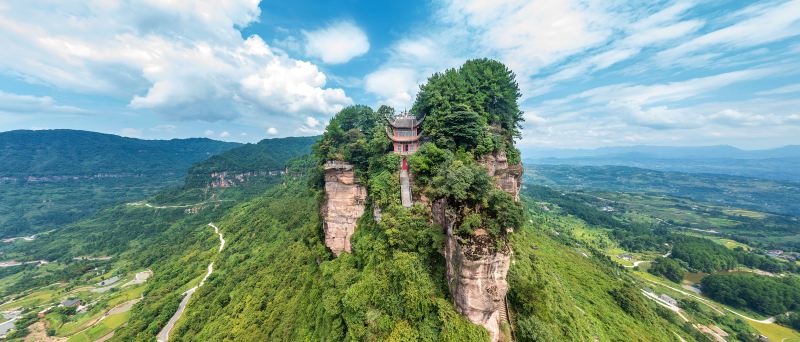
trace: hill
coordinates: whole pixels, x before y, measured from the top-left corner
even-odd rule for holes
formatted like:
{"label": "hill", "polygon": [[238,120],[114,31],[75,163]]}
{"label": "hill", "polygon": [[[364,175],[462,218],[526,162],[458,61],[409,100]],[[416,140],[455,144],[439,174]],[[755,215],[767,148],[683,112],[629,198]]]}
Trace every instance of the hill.
{"label": "hill", "polygon": [[800,183],[768,180],[747,177],[716,174],[700,174],[662,171],[622,166],[585,166],[526,164],[529,171],[526,175],[532,183],[562,187],[568,189],[592,189],[596,190],[645,193],[653,195],[666,195],[689,198],[698,201],[745,208],[784,215],[800,215]]}
{"label": "hill", "polygon": [[4,160],[0,167],[0,176],[9,177],[88,176],[100,174],[166,174],[175,173],[182,175],[192,164],[240,145],[236,143],[217,141],[205,138],[176,139],[168,140],[144,140],[94,132],[57,129],[59,130],[19,130],[0,133],[0,160]]}
{"label": "hill", "polygon": [[655,146],[610,147],[587,150],[560,150],[528,149],[523,152],[526,162],[540,164],[556,164],[597,166],[612,165],[638,167],[664,171],[675,171],[697,173],[714,173],[780,180],[800,181],[800,171],[794,165],[800,164],[800,146],[786,146],[778,148],[762,150],[743,150],[730,146],[717,146],[681,147]]}
{"label": "hill", "polygon": [[33,131],[21,130],[0,133],[0,231],[0,238],[18,237],[57,229],[88,216],[100,209],[120,203],[135,201],[154,194],[160,189],[180,184],[191,164],[228,150],[241,144],[204,139],[142,140],[92,132],[69,130],[51,130]]}

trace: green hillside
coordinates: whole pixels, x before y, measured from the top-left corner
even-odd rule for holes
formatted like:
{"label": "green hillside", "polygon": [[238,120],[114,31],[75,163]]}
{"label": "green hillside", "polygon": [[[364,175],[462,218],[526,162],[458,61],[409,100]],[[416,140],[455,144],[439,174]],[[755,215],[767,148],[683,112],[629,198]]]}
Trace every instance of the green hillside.
{"label": "green hillside", "polygon": [[240,145],[239,143],[224,142],[203,138],[160,140],[144,140],[94,132],[70,130],[42,130],[36,131],[19,130],[0,133],[0,158],[3,162],[0,166],[0,176],[14,177],[41,176],[74,176],[117,173],[126,174],[163,174],[176,173],[181,176],[191,164]]}

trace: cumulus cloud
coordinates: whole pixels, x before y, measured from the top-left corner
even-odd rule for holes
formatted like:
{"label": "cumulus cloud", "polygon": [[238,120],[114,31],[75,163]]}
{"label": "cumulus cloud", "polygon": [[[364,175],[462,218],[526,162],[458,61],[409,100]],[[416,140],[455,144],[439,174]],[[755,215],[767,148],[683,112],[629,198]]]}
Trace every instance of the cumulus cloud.
{"label": "cumulus cloud", "polygon": [[0,90],[0,112],[19,114],[75,114],[86,113],[87,111],[77,107],[61,105],[57,104],[55,100],[48,96],[40,96],[22,95],[5,92]]}
{"label": "cumulus cloud", "polygon": [[366,33],[354,23],[350,21],[341,21],[330,24],[326,27],[313,31],[303,31],[306,41],[305,50],[308,55],[319,58],[325,63],[332,64],[338,64],[345,63],[356,57],[364,54],[369,51],[370,45]]}
{"label": "cumulus cloud", "polygon": [[205,136],[210,136],[214,135],[215,132],[212,130],[207,130],[203,132]]}
{"label": "cumulus cloud", "polygon": [[293,59],[282,52],[269,46],[258,36],[242,38],[239,29],[256,21],[260,13],[257,0],[240,0],[221,3],[207,1],[187,2],[146,1],[137,3],[109,2],[87,4],[76,2],[61,2],[49,4],[46,10],[34,3],[23,1],[6,1],[0,14],[0,45],[15,47],[0,50],[0,69],[32,82],[89,94],[110,96],[129,100],[129,107],[138,110],[148,110],[175,119],[227,120],[278,113],[298,115],[311,112],[328,115],[353,102],[342,89],[326,88],[326,75],[313,64]]}
{"label": "cumulus cloud", "polygon": [[278,130],[274,127],[269,127],[266,131],[268,135],[272,135],[273,136],[278,134]]}
{"label": "cumulus cloud", "polygon": [[365,89],[368,91],[378,95],[382,98],[383,103],[397,108],[408,107],[413,100],[417,90],[420,76],[415,69],[409,68],[387,68],[379,70],[368,75],[365,79]]}
{"label": "cumulus cloud", "polygon": [[220,139],[221,138],[226,138],[230,137],[231,134],[229,132],[225,131],[224,131],[219,134]]}

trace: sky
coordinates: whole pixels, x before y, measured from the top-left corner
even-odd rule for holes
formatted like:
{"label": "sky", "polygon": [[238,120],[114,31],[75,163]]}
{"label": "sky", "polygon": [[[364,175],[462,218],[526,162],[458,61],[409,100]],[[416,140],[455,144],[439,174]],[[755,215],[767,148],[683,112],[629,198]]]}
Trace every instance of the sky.
{"label": "sky", "polygon": [[333,114],[351,104],[390,105],[399,110],[411,107],[419,86],[433,73],[460,66],[466,59],[487,57],[501,61],[515,72],[522,94],[520,103],[525,119],[521,148],[590,148],[604,146],[649,145],[693,146],[727,144],[748,149],[767,148],[800,143],[800,1],[640,1],[593,0],[525,1],[518,0],[290,1],[229,0],[225,1],[141,0],[55,1],[6,0],[0,3],[0,131],[19,129],[81,129],[148,139],[203,137],[229,141],[256,142],[264,138],[320,134]]}

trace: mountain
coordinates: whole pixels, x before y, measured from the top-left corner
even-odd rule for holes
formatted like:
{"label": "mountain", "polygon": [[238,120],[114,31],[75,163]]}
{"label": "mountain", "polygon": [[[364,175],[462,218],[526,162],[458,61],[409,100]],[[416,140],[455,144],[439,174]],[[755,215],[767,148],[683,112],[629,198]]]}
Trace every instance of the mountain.
{"label": "mountain", "polygon": [[[149,341],[156,340],[207,341],[338,341],[342,340],[387,341],[702,341],[706,337],[674,308],[667,309],[648,298],[649,285],[584,239],[590,224],[574,216],[551,213],[521,191],[523,170],[514,141],[521,118],[517,103],[519,92],[513,73],[500,63],[482,58],[433,76],[421,87],[415,107],[424,121],[383,106],[376,111],[361,105],[344,108],[331,119],[322,137],[274,139],[234,148],[189,167],[185,182],[140,201],[114,205],[35,239],[0,245],[8,267],[0,269],[1,309],[22,308],[11,338],[25,337],[30,329],[73,340]],[[86,310],[57,306],[66,299],[80,299]],[[417,149],[419,125],[426,141]]]}
{"label": "mountain", "polygon": [[176,173],[181,176],[192,164],[240,145],[239,143],[217,141],[205,138],[176,139],[168,140],[144,140],[94,132],[57,129],[59,130],[19,130],[0,133],[0,173],[0,177],[87,176],[101,174],[163,174]]}
{"label": "mountain", "polygon": [[743,150],[730,146],[714,146],[684,147],[654,146],[608,147],[588,150],[575,149],[569,150],[528,149],[522,152],[527,163],[538,164],[593,165],[613,165],[628,166],[668,171],[678,171],[696,173],[714,173],[800,182],[800,169],[794,166],[800,164],[800,146],[795,145],[763,150]]}
{"label": "mountain", "polygon": [[93,132],[70,130],[41,130],[37,131],[20,130],[0,133],[0,231],[0,238],[18,237],[57,229],[88,216],[103,208],[120,203],[135,201],[154,194],[161,189],[180,184],[191,164],[241,145],[202,138],[163,140],[143,140]]}

